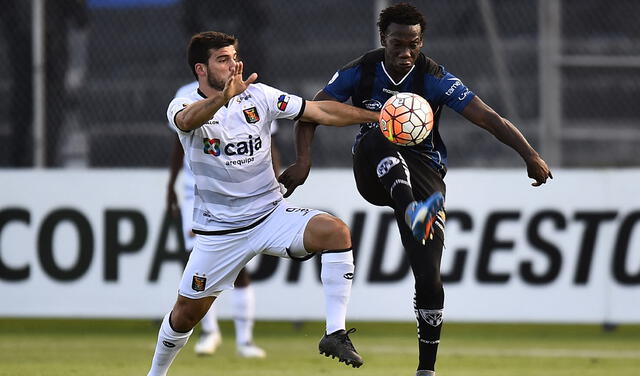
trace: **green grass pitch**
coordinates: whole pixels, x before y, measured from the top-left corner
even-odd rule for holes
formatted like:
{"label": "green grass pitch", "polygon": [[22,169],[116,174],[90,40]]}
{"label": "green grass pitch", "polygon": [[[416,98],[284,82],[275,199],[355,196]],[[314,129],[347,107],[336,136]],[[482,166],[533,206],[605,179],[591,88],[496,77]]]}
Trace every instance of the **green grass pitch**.
{"label": "green grass pitch", "polygon": [[[612,331],[604,331],[598,325],[471,324],[445,323],[437,366],[438,376],[537,376],[541,375],[564,376],[636,376],[640,375],[640,325],[623,325]],[[214,356],[198,358],[193,352],[195,335],[179,355],[168,373],[172,376],[218,375],[231,376],[293,376],[306,375],[331,376],[354,375],[379,376],[414,375],[417,357],[415,324],[407,323],[352,323],[358,330],[351,338],[365,360],[365,365],[357,370],[318,354],[317,345],[324,326],[317,322],[293,325],[287,322],[257,322],[255,330],[256,342],[269,353],[265,360],[247,360],[236,357],[232,322],[222,321],[223,344]],[[142,320],[84,320],[0,319],[0,376],[73,375],[146,375],[155,344],[158,323]]]}

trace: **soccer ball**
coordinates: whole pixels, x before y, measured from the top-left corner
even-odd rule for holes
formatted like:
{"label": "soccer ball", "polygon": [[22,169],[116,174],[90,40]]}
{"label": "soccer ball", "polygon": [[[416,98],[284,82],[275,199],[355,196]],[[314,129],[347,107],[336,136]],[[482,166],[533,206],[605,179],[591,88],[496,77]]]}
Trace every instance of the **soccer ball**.
{"label": "soccer ball", "polygon": [[387,100],[383,106],[379,118],[379,127],[385,137],[390,141],[398,145],[405,146],[412,146],[423,142],[430,133],[433,126],[433,112],[428,102],[419,95],[411,93],[398,93]]}

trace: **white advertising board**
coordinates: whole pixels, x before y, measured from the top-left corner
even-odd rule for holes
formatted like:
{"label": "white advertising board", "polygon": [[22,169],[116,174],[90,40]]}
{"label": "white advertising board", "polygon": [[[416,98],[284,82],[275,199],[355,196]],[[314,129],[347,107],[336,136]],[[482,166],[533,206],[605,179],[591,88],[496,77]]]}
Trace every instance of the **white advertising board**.
{"label": "white advertising board", "polygon": [[[445,287],[445,319],[452,321],[566,322],[640,322],[640,170],[557,170],[551,183],[537,188],[531,187],[523,170],[457,170],[447,174],[447,225],[442,270]],[[186,257],[179,247],[177,226],[166,218],[164,198],[168,172],[161,170],[90,170],[28,171],[1,170],[0,211],[0,317],[123,317],[158,318],[168,311],[175,300],[178,280]],[[313,170],[306,184],[296,191],[290,201],[299,206],[323,209],[341,217],[351,228],[357,255],[355,277],[349,311],[349,320],[413,320],[413,277],[404,256],[397,229],[390,210],[367,204],[356,192],[351,170]],[[316,259],[301,263],[264,256],[250,263],[257,300],[256,318],[289,320],[320,319],[325,315]],[[230,306],[224,293],[217,303],[220,317],[229,317]]]}

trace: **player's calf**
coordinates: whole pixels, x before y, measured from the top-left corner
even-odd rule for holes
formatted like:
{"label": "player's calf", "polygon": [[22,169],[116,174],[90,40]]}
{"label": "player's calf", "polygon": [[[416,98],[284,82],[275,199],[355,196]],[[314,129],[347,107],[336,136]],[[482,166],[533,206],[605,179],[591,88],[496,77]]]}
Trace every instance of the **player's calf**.
{"label": "player's calf", "polygon": [[204,316],[210,308],[215,298],[211,296],[198,299],[193,299],[180,295],[179,294],[177,300],[173,308],[171,316],[171,325],[176,331],[185,332],[192,330],[195,326]]}
{"label": "player's calf", "polygon": [[163,376],[167,374],[168,369],[178,353],[183,347],[184,347],[193,331],[191,330],[184,332],[177,331],[171,324],[171,312],[164,317],[159,330],[156,347],[152,361],[151,368],[148,373],[148,376]]}

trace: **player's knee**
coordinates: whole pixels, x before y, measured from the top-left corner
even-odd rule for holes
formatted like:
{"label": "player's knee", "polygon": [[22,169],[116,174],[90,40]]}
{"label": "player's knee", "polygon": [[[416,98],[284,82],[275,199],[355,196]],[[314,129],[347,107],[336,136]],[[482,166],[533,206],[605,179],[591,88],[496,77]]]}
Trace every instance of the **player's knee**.
{"label": "player's knee", "polygon": [[351,248],[351,236],[349,228],[343,221],[336,217],[332,217],[331,227],[327,234],[333,244],[327,246],[327,249],[346,249]]}
{"label": "player's knee", "polygon": [[195,327],[195,326],[199,320],[195,321],[195,316],[184,310],[174,308],[171,315],[170,324],[172,329],[178,332],[187,332]]}
{"label": "player's knee", "polygon": [[351,236],[349,228],[343,221],[336,217],[329,215],[318,215],[312,219],[305,235],[305,247],[309,250],[315,251],[341,249],[346,249],[351,248]]}

